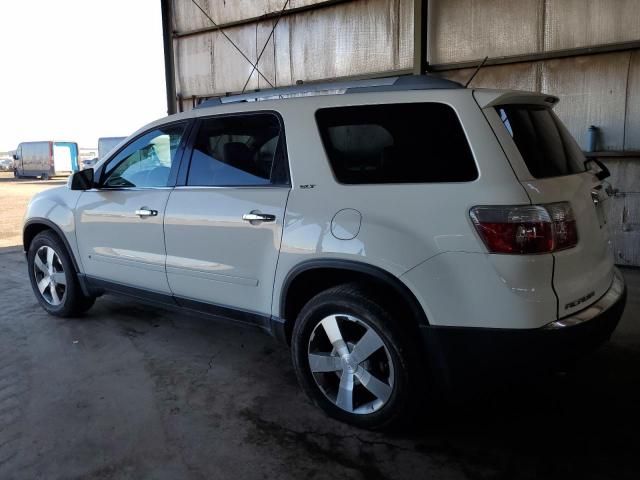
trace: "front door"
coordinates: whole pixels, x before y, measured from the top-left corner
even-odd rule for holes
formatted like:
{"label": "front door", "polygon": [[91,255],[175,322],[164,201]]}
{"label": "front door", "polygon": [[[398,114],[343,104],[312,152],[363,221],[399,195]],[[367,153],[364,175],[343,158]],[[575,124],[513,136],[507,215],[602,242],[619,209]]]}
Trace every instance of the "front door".
{"label": "front door", "polygon": [[253,319],[270,315],[274,275],[279,252],[285,209],[289,191],[288,173],[282,127],[279,117],[271,113],[257,113],[201,119],[193,146],[188,175],[182,185],[178,185],[170,195],[165,216],[165,237],[167,252],[167,275],[170,287],[180,303],[197,308],[206,308],[208,304],[223,308],[218,312],[232,316],[224,307],[259,315],[246,317]]}
{"label": "front door", "polygon": [[186,124],[180,123],[157,128],[142,135],[126,146],[102,167],[99,173],[99,187],[82,193],[76,209],[76,228],[78,245],[85,274],[94,278],[131,286],[159,293],[170,294],[165,271],[166,253],[164,243],[163,225],[165,209],[172,187],[172,173],[177,168],[178,152]]}

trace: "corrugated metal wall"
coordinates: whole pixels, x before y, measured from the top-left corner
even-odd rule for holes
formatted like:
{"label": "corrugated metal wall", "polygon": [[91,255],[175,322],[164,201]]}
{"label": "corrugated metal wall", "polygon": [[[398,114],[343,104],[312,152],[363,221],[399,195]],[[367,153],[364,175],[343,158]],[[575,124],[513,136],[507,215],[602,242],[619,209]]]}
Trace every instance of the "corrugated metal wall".
{"label": "corrugated metal wall", "polygon": [[[443,66],[481,58],[538,54],[640,40],[640,0],[430,0],[429,5],[428,54],[430,63]],[[601,150],[640,150],[640,68],[640,51],[629,50],[597,55],[561,58],[491,67],[486,67],[471,85],[498,88],[515,88],[553,93],[561,98],[558,112],[583,147],[587,147],[586,131],[590,124],[601,128]],[[473,70],[452,72],[445,75],[457,79],[467,79]]]}
{"label": "corrugated metal wall", "polygon": [[429,0],[429,56],[431,64],[439,64],[457,62],[482,58],[486,55],[494,57],[555,51],[574,48],[618,43],[640,39],[640,3],[636,0]]}
{"label": "corrugated metal wall", "polygon": [[[523,90],[541,91],[558,96],[561,100],[555,110],[584,149],[588,148],[587,128],[591,125],[599,126],[600,132],[599,151],[640,151],[640,50],[618,52],[484,67],[472,81],[470,86],[493,88],[509,88]],[[445,77],[464,82],[470,77],[474,69],[460,69],[443,72]]]}
{"label": "corrugated metal wall", "polygon": [[[608,165],[612,174],[609,180],[618,192],[607,204],[609,224],[617,263],[640,266],[640,51],[622,42],[640,41],[640,0],[429,0],[428,61],[449,78],[464,82],[472,75],[474,68],[446,70],[458,67],[460,63],[486,57],[506,57],[505,64],[484,67],[470,84],[475,87],[506,88],[547,92],[558,96],[561,101],[555,110],[584,149],[588,148],[588,126],[593,125],[599,127],[598,157]],[[572,56],[570,50],[610,45],[613,51],[599,54]]]}
{"label": "corrugated metal wall", "polygon": [[[264,78],[257,71],[252,74],[247,89],[268,88],[270,83],[277,86],[290,85],[299,80],[308,81],[392,71],[406,71],[413,67],[413,0],[364,0],[343,2],[312,0],[292,0],[287,8],[302,11],[282,16],[257,66]],[[176,74],[176,90],[183,98],[208,96],[241,91],[252,70],[251,64],[243,58],[219,30],[205,31],[191,36],[189,32],[211,28],[211,21],[189,0],[173,0],[174,51]],[[252,61],[256,61],[275,23],[275,18],[260,21],[257,17],[278,13],[285,0],[258,0],[230,1],[198,0],[201,7],[219,24],[232,23],[224,31]],[[249,23],[233,26],[233,22],[241,22],[248,19],[256,19]],[[317,8],[301,9],[307,5]]]}
{"label": "corrugated metal wall", "polygon": [[[406,73],[427,68],[447,77],[464,82],[473,72],[472,64],[487,56],[491,58],[470,85],[479,87],[508,88],[548,92],[560,97],[561,101],[556,110],[584,149],[588,146],[587,128],[592,124],[601,129],[597,156],[607,163],[612,172],[611,182],[619,191],[607,206],[618,263],[640,266],[640,0],[291,0],[257,66],[266,79],[254,71],[246,88],[250,89],[289,85],[296,82],[396,72]],[[190,109],[200,98],[241,91],[253,68],[235,49],[190,0],[166,0],[172,7],[171,23],[176,92],[181,99],[181,109]],[[256,61],[286,0],[195,0],[217,24],[226,25],[224,31],[252,62]]]}
{"label": "corrugated metal wall", "polygon": [[633,158],[621,158],[611,157],[604,160],[612,174],[610,181],[617,191],[614,197],[608,201],[607,212],[607,217],[617,263],[623,265],[640,266],[640,156]]}

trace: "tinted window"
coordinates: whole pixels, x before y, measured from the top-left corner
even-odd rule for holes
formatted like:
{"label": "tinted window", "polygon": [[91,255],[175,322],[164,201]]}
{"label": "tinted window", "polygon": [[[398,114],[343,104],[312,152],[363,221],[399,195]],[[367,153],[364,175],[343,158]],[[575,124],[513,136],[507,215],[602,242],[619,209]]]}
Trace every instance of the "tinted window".
{"label": "tinted window", "polygon": [[476,179],[478,174],[472,154],[458,118],[451,106],[435,103],[415,103],[331,108],[319,110],[316,116],[325,149],[338,182],[349,184],[388,183],[464,182]]}
{"label": "tinted window", "polygon": [[163,127],[153,130],[143,135],[127,146],[108,162],[105,168],[103,186],[108,187],[162,187],[167,186],[169,175],[186,125],[181,124]]}
{"label": "tinted window", "polygon": [[536,178],[545,178],[566,175],[585,171],[584,155],[574,140],[561,122],[551,110],[543,106],[527,105],[509,105],[497,107],[497,111],[506,129],[512,137],[524,160],[531,175]]}
{"label": "tinted window", "polygon": [[287,182],[287,170],[282,145],[280,122],[274,114],[254,114],[247,115],[210,118],[202,121],[193,149],[187,184],[194,186],[238,186],[267,185]]}

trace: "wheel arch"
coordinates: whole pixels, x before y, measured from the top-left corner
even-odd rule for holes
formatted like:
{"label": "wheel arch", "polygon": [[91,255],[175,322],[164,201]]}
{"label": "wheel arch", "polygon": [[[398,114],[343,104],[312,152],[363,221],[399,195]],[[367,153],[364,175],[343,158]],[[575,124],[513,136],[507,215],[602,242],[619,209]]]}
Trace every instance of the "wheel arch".
{"label": "wheel arch", "polygon": [[60,227],[50,220],[43,218],[30,218],[25,224],[23,230],[23,246],[25,253],[28,253],[30,245],[36,235],[46,230],[51,230],[61,239],[72,261],[74,269],[77,274],[81,272],[73,251],[65,235]]}
{"label": "wheel arch", "polygon": [[423,326],[429,324],[426,314],[413,292],[398,277],[379,267],[358,261],[338,259],[318,259],[303,262],[294,267],[286,276],[281,288],[278,309],[279,320],[281,331],[277,336],[289,343],[297,315],[307,301],[319,292],[337,285],[354,281],[361,282],[368,286],[385,293],[385,297],[402,301],[399,308],[404,308],[411,316],[416,327]]}

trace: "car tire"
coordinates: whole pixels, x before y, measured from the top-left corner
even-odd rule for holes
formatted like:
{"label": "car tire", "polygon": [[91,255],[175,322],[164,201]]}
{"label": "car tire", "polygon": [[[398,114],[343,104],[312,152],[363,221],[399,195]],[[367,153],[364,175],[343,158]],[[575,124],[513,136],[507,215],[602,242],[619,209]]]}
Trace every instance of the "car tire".
{"label": "car tire", "polygon": [[85,312],[95,303],[95,297],[85,296],[82,292],[73,263],[63,242],[53,231],[48,230],[38,234],[31,243],[27,254],[28,272],[32,288],[40,304],[49,314],[60,317],[73,317]]}
{"label": "car tire", "polygon": [[303,307],[295,323],[291,339],[293,363],[301,387],[313,402],[333,418],[363,428],[376,430],[394,428],[403,424],[414,415],[420,397],[419,380],[419,357],[414,343],[390,311],[374,300],[358,284],[345,284],[322,292],[314,297]]}

